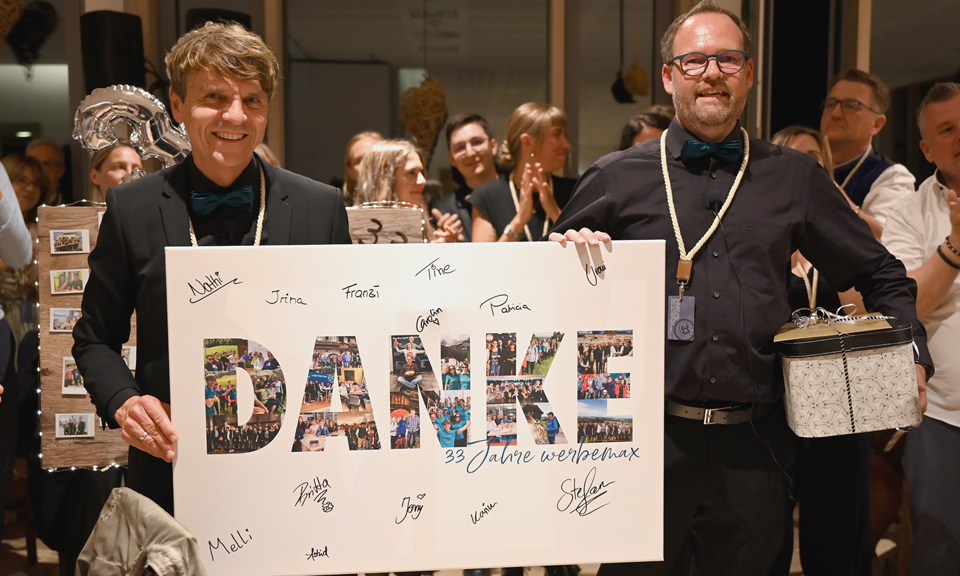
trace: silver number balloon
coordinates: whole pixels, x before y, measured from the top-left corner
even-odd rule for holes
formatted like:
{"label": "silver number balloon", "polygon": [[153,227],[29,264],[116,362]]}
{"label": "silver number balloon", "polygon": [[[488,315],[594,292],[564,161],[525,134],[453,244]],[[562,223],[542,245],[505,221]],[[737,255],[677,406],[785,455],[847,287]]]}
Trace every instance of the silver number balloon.
{"label": "silver number balloon", "polygon": [[144,158],[156,158],[166,166],[174,165],[182,160],[190,153],[191,147],[188,137],[180,127],[174,125],[163,104],[154,96],[141,88],[127,85],[115,85],[96,89],[83,99],[75,114],[73,136],[88,151],[94,152],[118,143],[116,128],[122,121],[130,126],[129,144]]}

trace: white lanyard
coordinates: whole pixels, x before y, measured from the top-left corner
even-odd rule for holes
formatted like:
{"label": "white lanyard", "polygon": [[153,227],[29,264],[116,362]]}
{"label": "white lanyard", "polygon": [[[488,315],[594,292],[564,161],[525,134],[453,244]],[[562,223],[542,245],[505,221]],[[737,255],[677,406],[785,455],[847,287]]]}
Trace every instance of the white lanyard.
{"label": "white lanyard", "polygon": [[[253,246],[259,246],[261,241],[262,229],[265,213],[265,193],[266,189],[264,172],[262,166],[258,164],[260,179],[260,203],[254,242]],[[192,221],[188,218],[191,243],[195,248],[198,244]]]}
{"label": "white lanyard", "polygon": [[[516,212],[519,213],[519,201],[517,191],[512,179],[508,177],[508,182]],[[543,231],[540,237],[546,236],[549,229],[550,222],[548,217],[545,216],[543,228]],[[532,242],[533,240],[528,224],[524,224],[524,231],[528,241]],[[552,187],[552,182],[547,185]]]}
{"label": "white lanyard", "polygon": [[691,276],[693,258],[715,231],[733,199],[745,172],[749,157],[749,136],[746,130],[741,127],[744,146],[744,154],[738,173],[722,206],[712,224],[688,254],[685,249],[674,204],[672,188],[668,172],[666,146],[667,129],[663,133],[660,140],[661,150],[661,164],[670,215],[678,246],[680,256],[677,271],[677,281],[680,287],[680,295],[682,299],[684,290]]}

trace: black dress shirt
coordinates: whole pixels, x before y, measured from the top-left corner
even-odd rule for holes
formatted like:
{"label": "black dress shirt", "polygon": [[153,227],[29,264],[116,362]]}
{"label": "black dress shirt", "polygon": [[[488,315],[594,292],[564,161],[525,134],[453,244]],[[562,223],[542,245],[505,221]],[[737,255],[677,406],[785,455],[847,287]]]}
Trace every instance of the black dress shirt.
{"label": "black dress shirt", "polygon": [[[188,180],[191,191],[202,191],[217,194],[226,194],[232,190],[245,186],[252,186],[254,199],[251,211],[247,211],[228,205],[223,205],[204,217],[198,216],[192,209],[188,200],[187,206],[199,246],[224,246],[253,245],[255,238],[255,228],[260,206],[260,174],[256,156],[248,165],[234,183],[225,187],[218,186],[203,174],[196,165],[191,153],[186,159]],[[261,244],[267,244],[264,232],[261,238]]]}
{"label": "black dress shirt", "polygon": [[[692,276],[685,293],[696,298],[694,341],[665,341],[665,391],[668,396],[691,402],[769,402],[783,394],[782,369],[771,339],[792,313],[787,297],[791,253],[798,249],[820,270],[822,276],[841,291],[854,286],[863,294],[867,307],[912,323],[923,363],[932,366],[925,347],[926,335],[915,315],[916,283],[905,275],[903,265],[883,248],[849,206],[828,176],[809,156],[750,138],[749,164],[733,201],[720,226],[693,259]],[[666,239],[666,296],[678,294],[676,269],[679,253],[668,209],[660,161],[659,139],[599,159],[583,176],[553,230],[562,231],[584,227],[607,232],[615,239]],[[715,214],[707,205],[707,197],[725,198],[738,172],[739,164],[711,164],[707,158],[685,166],[679,159],[684,140],[695,138],[674,119],[666,140],[668,165],[677,215],[685,246],[689,251],[710,226]],[[727,139],[741,138],[739,124]]]}

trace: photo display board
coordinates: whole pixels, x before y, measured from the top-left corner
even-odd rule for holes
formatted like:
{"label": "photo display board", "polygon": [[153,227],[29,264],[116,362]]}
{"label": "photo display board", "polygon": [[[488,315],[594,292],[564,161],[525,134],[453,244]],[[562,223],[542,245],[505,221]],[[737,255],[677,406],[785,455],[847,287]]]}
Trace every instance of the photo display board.
{"label": "photo display board", "polygon": [[[83,384],[83,380],[72,354],[73,339],[72,330],[80,316],[83,294],[89,275],[87,259],[98,238],[99,223],[105,210],[103,205],[87,206],[42,206],[38,208],[38,244],[37,248],[39,305],[38,312],[40,353],[41,461],[43,468],[103,468],[112,464],[126,465],[128,449],[119,429],[110,429],[101,421]],[[136,315],[131,318],[131,336],[122,349],[122,355],[133,373],[136,367]]]}
{"label": "photo display board", "polygon": [[662,558],[663,439],[664,241],[627,241],[591,248],[545,243],[166,248],[173,420],[180,434],[174,477],[176,518],[197,538],[210,573],[238,575],[324,574],[655,560]]}

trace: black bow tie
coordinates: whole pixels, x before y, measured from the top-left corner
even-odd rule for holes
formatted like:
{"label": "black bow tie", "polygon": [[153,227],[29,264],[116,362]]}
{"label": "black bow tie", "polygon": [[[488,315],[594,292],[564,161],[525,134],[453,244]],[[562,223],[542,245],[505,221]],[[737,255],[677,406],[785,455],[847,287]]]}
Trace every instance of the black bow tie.
{"label": "black bow tie", "polygon": [[691,160],[711,156],[719,160],[732,163],[738,161],[742,155],[743,144],[742,140],[727,141],[719,143],[707,143],[700,141],[687,139],[684,143],[681,153],[681,160],[685,163]]}
{"label": "black bow tie", "polygon": [[254,201],[253,186],[248,185],[230,191],[224,194],[220,194],[202,191],[192,191],[190,196],[191,206],[194,212],[199,216],[203,217],[212,213],[218,208],[223,205],[228,205],[249,212],[252,210]]}

